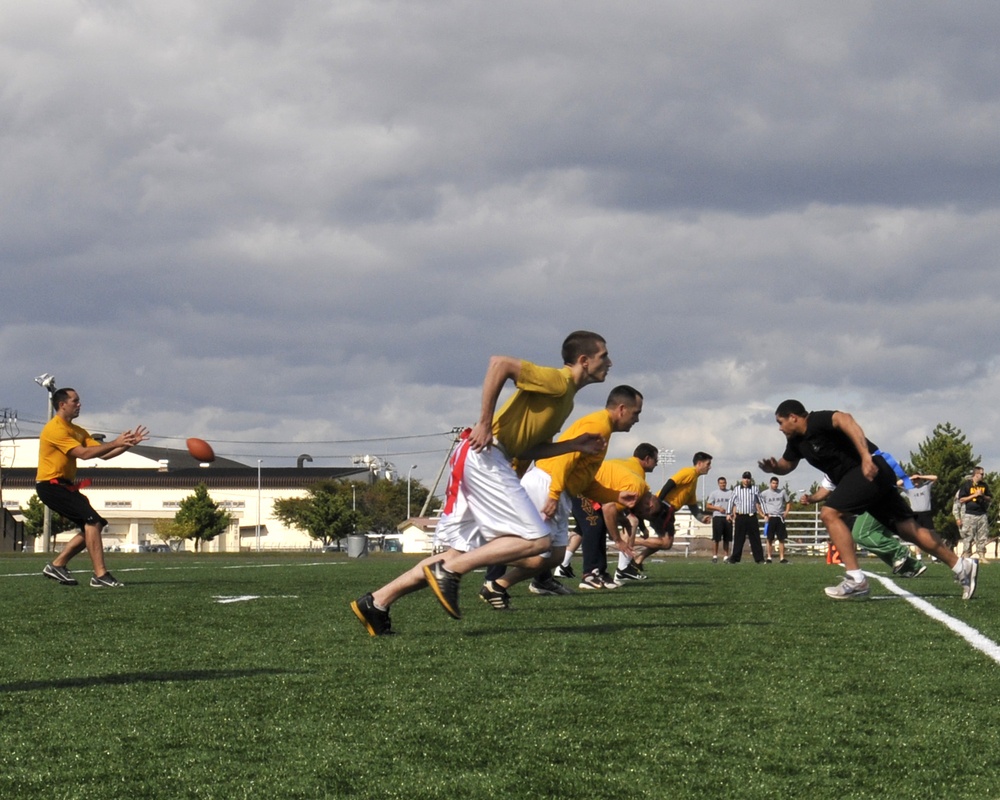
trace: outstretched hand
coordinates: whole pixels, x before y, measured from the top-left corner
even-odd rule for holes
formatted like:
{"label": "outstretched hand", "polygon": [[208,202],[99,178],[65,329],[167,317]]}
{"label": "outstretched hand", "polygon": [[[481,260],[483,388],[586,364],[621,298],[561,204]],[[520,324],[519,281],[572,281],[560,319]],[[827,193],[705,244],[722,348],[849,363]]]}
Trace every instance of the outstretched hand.
{"label": "outstretched hand", "polygon": [[135,446],[144,441],[149,439],[149,430],[143,426],[139,425],[134,429],[128,430],[120,434],[115,443],[120,446],[129,447]]}
{"label": "outstretched hand", "polygon": [[599,454],[604,452],[607,448],[607,440],[599,434],[591,433],[583,433],[576,437],[573,441],[578,452],[589,454]]}
{"label": "outstretched hand", "polygon": [[775,457],[770,457],[758,461],[758,467],[763,471],[767,473],[772,473],[777,469],[778,461]]}

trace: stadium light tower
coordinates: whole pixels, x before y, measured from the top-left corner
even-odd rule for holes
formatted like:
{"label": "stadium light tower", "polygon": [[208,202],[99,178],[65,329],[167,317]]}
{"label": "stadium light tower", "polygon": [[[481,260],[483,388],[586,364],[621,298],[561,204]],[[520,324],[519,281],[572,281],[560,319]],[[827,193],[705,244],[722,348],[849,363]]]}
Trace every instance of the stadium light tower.
{"label": "stadium light tower", "polygon": [[668,464],[672,464],[676,462],[675,450],[671,449],[665,449],[661,448],[658,452],[658,465],[664,467],[664,479],[666,480],[667,477],[666,472],[666,468]]}
{"label": "stadium light tower", "polygon": [[[46,419],[51,421],[54,411],[52,405],[52,396],[56,388],[54,375],[48,373],[44,373],[34,379],[39,386],[46,390],[48,399],[47,406],[47,414]],[[52,526],[51,511],[47,505],[43,505],[43,514],[42,547],[43,552],[49,552],[51,545],[51,532]]]}

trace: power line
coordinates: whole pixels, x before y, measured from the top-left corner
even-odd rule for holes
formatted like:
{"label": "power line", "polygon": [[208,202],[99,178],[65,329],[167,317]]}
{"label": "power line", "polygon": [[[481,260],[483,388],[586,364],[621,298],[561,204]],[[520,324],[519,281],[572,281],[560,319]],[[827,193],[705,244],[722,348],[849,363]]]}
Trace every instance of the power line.
{"label": "power line", "polygon": [[[397,436],[372,436],[354,439],[324,440],[257,440],[235,439],[222,439],[212,438],[212,443],[225,444],[258,445],[326,445],[355,444],[369,442],[401,441],[411,439],[419,439],[453,435],[451,430],[432,433],[417,434]],[[153,435],[151,439],[173,441],[185,441],[189,436],[171,435]],[[46,423],[36,420],[21,418],[20,422],[43,426]],[[111,431],[102,431],[109,434]]]}

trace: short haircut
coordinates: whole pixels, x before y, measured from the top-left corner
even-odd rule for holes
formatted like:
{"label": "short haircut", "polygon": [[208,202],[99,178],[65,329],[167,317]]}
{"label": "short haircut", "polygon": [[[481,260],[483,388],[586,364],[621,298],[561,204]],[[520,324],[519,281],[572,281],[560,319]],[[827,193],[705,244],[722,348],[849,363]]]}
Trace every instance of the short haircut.
{"label": "short haircut", "polygon": [[633,406],[643,397],[642,394],[632,387],[627,385],[620,385],[613,388],[607,397],[606,408],[610,409],[622,405]]}
{"label": "short haircut", "polygon": [[52,393],[51,400],[52,406],[55,411],[58,412],[60,405],[68,400],[71,392],[76,394],[76,390],[69,387],[65,387],[57,390]]}
{"label": "short haircut", "polygon": [[699,451],[694,454],[692,464],[698,464],[699,462],[710,461],[713,459],[713,456],[707,453]]}
{"label": "short haircut", "polygon": [[776,417],[786,418],[793,415],[804,417],[808,414],[804,406],[800,401],[792,399],[788,399],[779,404],[775,412]]}
{"label": "short haircut", "polygon": [[633,456],[641,460],[648,458],[653,458],[658,460],[659,452],[655,446],[649,443],[641,443],[634,449]]}
{"label": "short haircut", "polygon": [[596,354],[602,345],[606,345],[606,340],[598,334],[590,331],[579,330],[569,334],[563,342],[561,354],[564,364],[570,365],[576,363],[580,356],[592,356]]}
{"label": "short haircut", "polygon": [[777,482],[779,481],[778,477],[774,477],[770,478],[769,482]]}
{"label": "short haircut", "polygon": [[720,476],[717,480],[717,482],[728,482],[727,478]]}

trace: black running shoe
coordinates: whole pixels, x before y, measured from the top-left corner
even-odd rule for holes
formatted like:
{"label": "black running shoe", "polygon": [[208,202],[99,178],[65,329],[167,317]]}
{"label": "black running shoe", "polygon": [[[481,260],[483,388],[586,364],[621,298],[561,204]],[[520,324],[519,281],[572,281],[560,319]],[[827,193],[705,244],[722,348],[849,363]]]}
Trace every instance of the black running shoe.
{"label": "black running shoe", "polygon": [[98,578],[97,574],[91,577],[90,586],[94,588],[113,588],[122,587],[125,585],[119,581],[108,571]]}
{"label": "black running shoe", "polygon": [[461,576],[446,569],[443,560],[424,566],[423,571],[430,587],[447,613],[455,619],[461,619],[461,613],[458,606],[459,585]]}
{"label": "black running shoe", "polygon": [[391,628],[391,622],[388,610],[383,611],[375,607],[372,594],[368,593],[351,603],[352,610],[365,627],[371,637],[396,634]]}
{"label": "black running shoe", "polygon": [[61,584],[72,586],[78,585],[78,581],[73,577],[69,570],[64,567],[59,567],[50,563],[45,565],[42,572],[44,576],[57,581]]}
{"label": "black running shoe", "polygon": [[482,600],[496,610],[507,611],[511,610],[511,605],[509,593],[502,587],[497,585],[492,581],[486,581],[480,590],[479,595]]}
{"label": "black running shoe", "polygon": [[614,580],[616,583],[621,584],[627,581],[638,581],[647,580],[648,576],[638,570],[632,561],[626,569],[617,569],[615,573]]}

